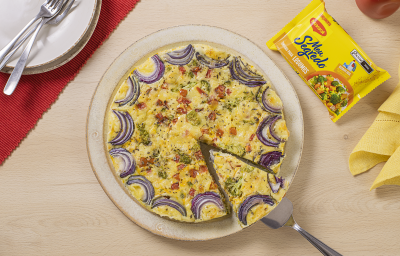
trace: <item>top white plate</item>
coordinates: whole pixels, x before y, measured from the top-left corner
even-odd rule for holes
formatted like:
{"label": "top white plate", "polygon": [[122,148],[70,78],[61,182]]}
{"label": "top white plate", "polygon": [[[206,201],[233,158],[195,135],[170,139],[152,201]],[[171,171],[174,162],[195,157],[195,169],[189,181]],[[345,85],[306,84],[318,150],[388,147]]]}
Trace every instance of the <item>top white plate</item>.
{"label": "top white plate", "polygon": [[204,43],[221,48],[227,48],[231,52],[236,52],[250,61],[269,78],[284,104],[284,112],[287,125],[290,132],[290,136],[285,148],[286,157],[282,165],[280,174],[291,183],[299,166],[304,139],[302,110],[296,92],[288,79],[269,57],[256,45],[247,39],[237,34],[220,28],[197,25],[188,25],[165,29],[150,35],[134,43],[121,54],[111,65],[102,78],[94,94],[89,110],[87,121],[87,131],[86,135],[89,158],[94,172],[103,189],[118,208],[129,218],[138,225],[158,235],[181,240],[209,240],[229,235],[242,230],[234,214],[227,218],[198,224],[182,223],[162,218],[155,214],[148,211],[138,203],[127,193],[120,181],[115,176],[109,161],[105,146],[106,137],[104,120],[109,103],[122,81],[127,78],[133,66],[138,62],[149,57],[159,51],[173,47],[186,45],[190,43]]}
{"label": "top white plate", "polygon": [[[44,65],[62,57],[80,41],[85,33],[89,28],[95,15],[96,7],[96,0],[76,0],[77,6],[62,22],[57,25],[45,25],[40,32],[32,49],[27,64],[27,68],[33,68]],[[0,49],[10,42],[18,33],[38,12],[44,0],[0,0],[0,25]],[[22,46],[19,50],[10,60],[6,67],[13,68],[17,62],[25,46]]]}

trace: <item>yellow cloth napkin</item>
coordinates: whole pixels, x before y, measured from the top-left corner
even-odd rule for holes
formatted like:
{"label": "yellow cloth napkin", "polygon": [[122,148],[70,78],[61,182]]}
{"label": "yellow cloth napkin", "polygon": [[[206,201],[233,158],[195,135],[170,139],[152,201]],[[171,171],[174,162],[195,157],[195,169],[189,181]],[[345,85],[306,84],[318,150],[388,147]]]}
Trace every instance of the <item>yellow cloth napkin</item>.
{"label": "yellow cloth napkin", "polygon": [[379,109],[380,112],[371,126],[364,135],[350,155],[349,162],[350,171],[354,175],[356,175],[366,171],[381,162],[387,161],[377,178],[375,180],[370,190],[374,189],[383,185],[400,185],[400,82],[388,99],[383,103]]}

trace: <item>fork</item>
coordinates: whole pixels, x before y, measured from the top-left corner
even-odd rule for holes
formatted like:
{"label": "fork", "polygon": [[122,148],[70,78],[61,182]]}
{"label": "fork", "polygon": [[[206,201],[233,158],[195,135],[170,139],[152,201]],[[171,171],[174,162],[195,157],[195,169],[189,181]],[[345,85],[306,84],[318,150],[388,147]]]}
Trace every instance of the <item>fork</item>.
{"label": "fork", "polygon": [[[39,24],[37,24],[34,28],[29,31],[24,37],[15,44],[13,49],[7,54],[2,62],[0,60],[0,70],[4,68],[8,61],[21,46],[32,34],[39,26]],[[48,25],[56,25],[62,21],[68,14],[70,10],[72,10],[77,7],[78,4],[73,6],[75,0],[71,0],[69,4],[65,3],[65,9],[60,13],[47,22]]]}
{"label": "fork", "polygon": [[25,49],[17,63],[11,75],[8,80],[3,92],[7,95],[11,95],[15,89],[21,77],[23,71],[26,65],[30,52],[38,34],[43,25],[50,21],[54,15],[58,14],[59,11],[63,8],[64,4],[64,0],[54,0],[51,5],[47,6],[48,12],[53,14],[51,16],[43,18],[37,29],[36,29],[34,34],[28,43]]}
{"label": "fork", "polygon": [[31,25],[39,19],[43,18],[52,17],[55,13],[55,12],[51,10],[59,0],[46,0],[42,5],[38,14],[20,31],[0,52],[0,61],[4,60],[3,59],[7,54],[13,47],[17,41],[26,31]]}

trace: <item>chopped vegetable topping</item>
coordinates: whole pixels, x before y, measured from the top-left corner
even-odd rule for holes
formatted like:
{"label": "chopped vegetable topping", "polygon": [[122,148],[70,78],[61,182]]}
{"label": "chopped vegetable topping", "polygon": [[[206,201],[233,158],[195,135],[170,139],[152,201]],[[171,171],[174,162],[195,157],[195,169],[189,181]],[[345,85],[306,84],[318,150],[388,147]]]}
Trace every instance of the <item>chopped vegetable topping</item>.
{"label": "chopped vegetable topping", "polygon": [[213,122],[216,118],[216,113],[215,112],[211,112],[208,117],[210,121],[211,119]]}
{"label": "chopped vegetable topping", "polygon": [[217,93],[218,97],[222,98],[225,97],[225,88],[227,88],[223,85],[219,85],[216,89],[215,87],[215,92]]}
{"label": "chopped vegetable topping", "polygon": [[161,122],[164,120],[164,116],[160,113],[158,113],[157,115],[156,113],[156,117],[160,123]]}
{"label": "chopped vegetable topping", "polygon": [[204,159],[202,153],[200,149],[199,151],[195,152],[195,156],[197,160],[201,160]]}
{"label": "chopped vegetable topping", "polygon": [[173,179],[180,180],[179,173],[177,173],[171,177],[175,178]]}
{"label": "chopped vegetable topping", "polygon": [[196,189],[195,191],[192,187],[189,192],[189,195],[193,197],[196,191]]}
{"label": "chopped vegetable topping", "polygon": [[255,135],[256,134],[252,134],[249,139],[249,141],[252,141],[254,139]]}
{"label": "chopped vegetable topping", "polygon": [[231,111],[239,105],[239,104],[242,100],[242,98],[234,98],[236,99],[226,101],[223,106],[225,108],[229,110],[230,111]]}
{"label": "chopped vegetable topping", "polygon": [[184,164],[180,164],[182,165],[178,165],[177,168],[179,170],[181,170],[185,168],[187,166]]}
{"label": "chopped vegetable topping", "polygon": [[175,190],[179,189],[179,182],[175,183],[171,185],[171,190]]}
{"label": "chopped vegetable topping", "polygon": [[142,110],[143,109],[147,107],[145,103],[143,102],[137,104],[138,109]]}
{"label": "chopped vegetable topping", "polygon": [[246,151],[247,152],[251,152],[251,146],[248,142],[248,145],[247,143],[245,149]]}
{"label": "chopped vegetable topping", "polygon": [[160,150],[158,149],[154,149],[153,154],[154,157],[158,157],[160,154]]}
{"label": "chopped vegetable topping", "polygon": [[178,102],[178,103],[182,104],[186,104],[186,105],[191,103],[191,101],[184,97],[182,97],[177,100]]}
{"label": "chopped vegetable topping", "polygon": [[237,135],[237,132],[236,127],[230,127],[230,129],[229,130],[231,135]]}
{"label": "chopped vegetable topping", "polygon": [[162,100],[158,99],[156,103],[157,106],[163,106],[164,104]]}
{"label": "chopped vegetable topping", "polygon": [[224,133],[224,131],[223,130],[218,128],[216,134],[218,137],[222,137]]}
{"label": "chopped vegetable topping", "polygon": [[180,153],[180,162],[184,163],[185,164],[190,164],[192,160],[189,155],[182,153]]}
{"label": "chopped vegetable topping", "polygon": [[230,152],[234,154],[239,156],[243,156],[245,153],[246,152],[244,147],[240,145],[236,144],[231,144],[227,145],[226,149]]}
{"label": "chopped vegetable topping", "polygon": [[242,167],[241,166],[241,171],[249,173],[253,171],[254,171],[255,168],[251,166],[247,165],[246,165]]}
{"label": "chopped vegetable topping", "polygon": [[140,123],[137,127],[139,131],[139,134],[141,142],[145,145],[150,145],[151,141],[150,142],[150,137],[149,132],[145,130],[145,125],[143,122],[141,125]]}
{"label": "chopped vegetable topping", "polygon": [[197,77],[197,72],[201,71],[201,68],[197,66],[195,67],[191,70]]}
{"label": "chopped vegetable topping", "polygon": [[236,197],[240,197],[242,194],[241,188],[242,184],[242,181],[243,177],[242,177],[237,181],[231,177],[229,177],[225,182],[225,188],[232,196]]}
{"label": "chopped vegetable topping", "polygon": [[179,162],[180,161],[180,157],[177,153],[173,159],[175,162]]}
{"label": "chopped vegetable topping", "polygon": [[177,114],[187,114],[187,110],[184,108],[181,107],[177,108]]}
{"label": "chopped vegetable topping", "polygon": [[158,174],[158,176],[164,179],[167,179],[167,173],[164,171],[159,171]]}
{"label": "chopped vegetable topping", "polygon": [[183,76],[186,72],[186,69],[182,66],[179,66],[179,69]]}
{"label": "chopped vegetable topping", "polygon": [[209,129],[207,128],[201,128],[201,133],[204,134],[209,134]]}
{"label": "chopped vegetable topping", "polygon": [[147,166],[147,159],[143,157],[141,157],[139,163],[139,167],[142,167]]}
{"label": "chopped vegetable topping", "polygon": [[188,96],[187,95],[187,90],[183,89],[180,89],[180,95],[184,97]]}
{"label": "chopped vegetable topping", "polygon": [[226,87],[230,87],[231,85],[231,81],[227,80],[229,81],[225,81],[224,84]]}
{"label": "chopped vegetable topping", "polygon": [[194,126],[196,126],[200,125],[201,121],[196,111],[193,110],[189,112],[186,117],[187,117],[188,122]]}
{"label": "chopped vegetable topping", "polygon": [[199,169],[200,173],[206,172],[208,170],[206,166],[204,165],[200,165]]}
{"label": "chopped vegetable topping", "polygon": [[205,77],[208,78],[210,78],[211,77],[212,69],[208,69],[208,70]]}
{"label": "chopped vegetable topping", "polygon": [[196,178],[197,174],[198,174],[198,170],[194,169],[190,169],[192,170],[189,170],[189,173],[192,178]]}
{"label": "chopped vegetable topping", "polygon": [[214,182],[213,181],[210,185],[209,189],[211,190],[216,189],[218,189],[218,185]]}
{"label": "chopped vegetable topping", "polygon": [[201,80],[201,89],[208,92],[209,94],[211,90],[211,87],[209,83],[210,82],[208,82],[205,80]]}
{"label": "chopped vegetable topping", "polygon": [[196,87],[196,90],[202,95],[206,95],[208,94],[204,92],[206,91],[204,91],[198,87]]}

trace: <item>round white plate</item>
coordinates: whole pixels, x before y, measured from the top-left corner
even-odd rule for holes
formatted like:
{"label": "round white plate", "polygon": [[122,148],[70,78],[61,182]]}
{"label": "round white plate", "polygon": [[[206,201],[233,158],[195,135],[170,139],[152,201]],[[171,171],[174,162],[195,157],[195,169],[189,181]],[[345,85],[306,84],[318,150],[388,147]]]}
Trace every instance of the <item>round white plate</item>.
{"label": "round white plate", "polygon": [[[37,73],[47,71],[51,69],[48,64],[57,62],[56,67],[60,66],[59,60],[70,52],[83,38],[87,37],[87,32],[91,30],[91,26],[96,25],[98,17],[96,10],[100,7],[97,0],[76,0],[77,7],[69,13],[65,19],[57,25],[45,25],[40,32],[32,49],[28,60],[25,74]],[[0,49],[10,42],[14,37],[38,12],[44,0],[0,0],[0,24],[4,24],[0,28]],[[22,46],[12,58],[3,71],[8,72],[14,67],[25,46]],[[74,56],[79,52],[75,50]],[[45,70],[42,69],[46,66]]]}
{"label": "round white plate", "polygon": [[280,174],[292,183],[300,161],[304,139],[302,110],[296,92],[288,79],[269,57],[257,46],[247,39],[237,34],[220,28],[197,25],[188,25],[169,28],[150,35],[134,43],[121,54],[110,66],[102,78],[93,96],[87,119],[87,134],[86,132],[88,154],[94,172],[103,189],[118,208],[129,218],[138,225],[156,234],[175,239],[196,241],[213,239],[229,235],[242,230],[234,214],[225,219],[196,224],[177,222],[162,218],[148,211],[138,204],[126,191],[119,180],[115,177],[108,160],[108,154],[105,148],[106,137],[104,119],[110,100],[119,86],[122,80],[126,78],[134,65],[143,58],[147,58],[161,49],[165,49],[191,43],[204,43],[230,49],[254,63],[271,81],[284,104],[284,112],[287,125],[291,135],[286,145],[286,157],[282,165]]}

